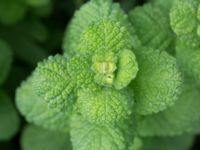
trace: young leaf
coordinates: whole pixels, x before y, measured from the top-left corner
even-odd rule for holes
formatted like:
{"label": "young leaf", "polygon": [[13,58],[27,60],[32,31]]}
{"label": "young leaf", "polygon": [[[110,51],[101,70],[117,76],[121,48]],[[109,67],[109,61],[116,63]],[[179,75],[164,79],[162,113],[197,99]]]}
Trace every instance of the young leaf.
{"label": "young leaf", "polygon": [[106,51],[100,50],[101,51],[95,53],[92,57],[92,70],[93,70],[95,74],[94,79],[96,83],[100,85],[109,87],[113,87],[116,89],[121,89],[125,87],[135,78],[138,71],[138,64],[137,64],[135,56],[133,52],[129,50],[123,50],[116,54],[114,52],[110,51]]}
{"label": "young leaf", "polygon": [[176,0],[175,3],[174,3],[170,13],[170,22],[172,27],[174,31],[178,36],[190,34],[193,32],[195,32],[197,28],[197,21],[198,21],[196,16],[197,2],[194,0],[189,1],[185,0]]}
{"label": "young leaf", "polygon": [[32,125],[28,125],[24,130],[21,139],[21,146],[22,150],[72,150],[71,145],[69,138],[69,136],[67,133],[63,133],[58,131],[54,131],[46,130],[42,128]]}
{"label": "young leaf", "polygon": [[2,91],[0,91],[0,121],[1,119],[0,128],[0,140],[8,140],[12,138],[16,133],[19,127],[19,118],[17,113],[10,99],[7,94],[6,94]]}
{"label": "young leaf", "polygon": [[165,109],[169,106],[173,105],[176,100],[178,99],[178,95],[180,94],[181,87],[182,80],[179,72],[177,68],[176,60],[172,56],[168,55],[165,51],[161,52],[153,50],[150,48],[140,48],[136,51],[136,55],[139,66],[139,70],[138,74],[136,78],[132,83],[131,87],[133,88],[136,103],[135,104],[135,109],[138,114],[145,115],[156,113]]}

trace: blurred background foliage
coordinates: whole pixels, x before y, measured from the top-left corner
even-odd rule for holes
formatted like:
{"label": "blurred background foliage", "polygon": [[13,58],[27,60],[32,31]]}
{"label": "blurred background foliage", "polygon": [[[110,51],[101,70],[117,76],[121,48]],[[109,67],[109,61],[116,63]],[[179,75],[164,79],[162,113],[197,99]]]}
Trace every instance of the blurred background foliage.
{"label": "blurred background foliage", "polygon": [[[7,72],[5,75],[0,72],[0,76],[7,76],[2,83],[0,82],[0,99],[3,99],[7,101],[0,100],[0,119],[1,120],[0,131],[9,130],[10,133],[5,133],[5,136],[0,132],[0,150],[16,150],[20,149],[20,137],[25,138],[29,133],[38,131],[40,141],[52,135],[54,139],[58,138],[61,146],[63,141],[69,138],[57,133],[50,133],[36,127],[30,126],[27,127],[25,120],[18,114],[14,104],[15,90],[19,85],[34,68],[36,66],[37,62],[50,55],[62,52],[61,48],[63,35],[67,24],[74,13],[81,5],[88,0],[0,0],[0,47],[3,46],[10,50],[9,57],[8,64],[11,63],[10,67],[5,65],[8,62],[0,62],[0,67],[4,68],[8,71],[1,71]],[[138,5],[143,5],[146,1],[144,0],[114,0],[120,3],[124,11],[128,11]],[[32,144],[37,143],[37,139],[33,137],[31,138],[26,138],[26,142],[21,141],[22,148],[26,149],[26,143],[32,142]],[[200,139],[197,136],[193,149],[194,150],[200,149],[198,145]],[[1,114],[2,111],[7,111],[7,114],[3,116]],[[6,117],[7,118],[11,118],[11,121],[1,119]],[[33,150],[38,148],[33,146]],[[52,149],[51,144],[48,148]],[[51,142],[57,142],[51,140]]]}

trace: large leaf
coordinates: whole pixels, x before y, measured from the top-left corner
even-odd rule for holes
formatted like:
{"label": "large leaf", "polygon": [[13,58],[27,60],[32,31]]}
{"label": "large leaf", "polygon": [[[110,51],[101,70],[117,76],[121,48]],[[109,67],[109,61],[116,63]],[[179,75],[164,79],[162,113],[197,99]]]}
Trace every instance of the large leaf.
{"label": "large leaf", "polygon": [[28,121],[45,128],[53,130],[68,131],[69,129],[68,124],[69,120],[70,110],[69,110],[65,112],[59,112],[53,109],[50,109],[45,101],[40,98],[40,97],[36,95],[33,89],[31,79],[26,80],[28,81],[23,82],[19,88],[17,89],[16,96],[16,100],[17,106],[21,113],[27,120]]}
{"label": "large leaf", "polygon": [[138,114],[145,115],[156,113],[165,109],[169,106],[173,105],[178,98],[179,94],[180,94],[182,79],[178,70],[175,58],[174,58],[168,54],[164,51],[160,52],[154,50],[150,48],[139,48],[136,52],[136,56],[138,63],[139,67],[139,71],[135,80],[134,79],[131,86],[133,90],[135,97],[136,102],[135,105],[135,109]]}
{"label": "large leaf", "polygon": [[200,108],[199,110],[200,102],[200,94],[198,90],[193,86],[195,85],[187,84],[189,85],[185,85],[182,93],[179,98],[179,100],[171,107],[160,113],[143,117],[139,118],[138,117],[137,124],[138,122],[137,129],[138,133],[143,136],[153,136],[157,135],[159,136],[163,136],[170,135],[168,136],[174,135],[178,135],[184,133],[196,133],[200,131],[200,126],[199,128],[200,120]]}
{"label": "large leaf", "polygon": [[170,25],[169,21],[169,17],[161,7],[157,7],[151,4],[144,4],[146,5],[136,7],[136,8],[129,13],[129,18],[135,30],[138,37],[141,41],[144,46],[150,47],[154,49],[162,50],[166,50],[172,52],[173,52],[174,48],[174,41],[175,36],[172,31]]}

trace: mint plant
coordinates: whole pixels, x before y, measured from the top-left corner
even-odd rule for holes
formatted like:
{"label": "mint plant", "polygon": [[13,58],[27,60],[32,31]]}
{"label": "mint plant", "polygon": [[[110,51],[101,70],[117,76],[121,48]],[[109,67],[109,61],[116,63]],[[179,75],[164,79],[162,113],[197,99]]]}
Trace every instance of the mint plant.
{"label": "mint plant", "polygon": [[[35,145],[34,149],[44,149],[48,144],[50,138],[55,135],[56,139],[59,134],[62,140],[53,144],[54,149],[71,149],[67,141],[69,134],[73,150],[174,150],[186,150],[190,145],[194,134],[199,132],[200,115],[199,110],[200,103],[199,99],[200,95],[198,87],[199,77],[198,41],[198,15],[197,0],[191,1],[183,0],[169,1],[164,5],[165,1],[159,0],[138,7],[126,13],[121,9],[119,4],[115,3],[110,0],[91,0],[80,8],[75,14],[67,28],[65,34],[63,41],[63,54],[57,54],[49,57],[40,62],[31,74],[20,86],[16,92],[16,103],[19,110],[28,122],[32,123],[46,129],[39,129],[38,127],[30,126],[25,130],[22,139],[22,147],[27,150],[32,148],[30,141],[35,141],[43,143],[42,147]],[[44,137],[40,137],[39,132],[44,133]],[[177,143],[177,145],[171,145],[172,142]],[[61,141],[66,138],[66,143]],[[162,146],[158,145],[163,142]]]}

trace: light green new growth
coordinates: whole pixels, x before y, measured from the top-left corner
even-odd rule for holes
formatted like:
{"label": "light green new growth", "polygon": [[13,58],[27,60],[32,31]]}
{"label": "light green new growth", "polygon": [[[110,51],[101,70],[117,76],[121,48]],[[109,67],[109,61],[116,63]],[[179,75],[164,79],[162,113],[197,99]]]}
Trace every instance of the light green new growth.
{"label": "light green new growth", "polygon": [[138,67],[135,56],[132,51],[128,50],[120,51],[117,55],[113,52],[106,51],[102,50],[99,51],[101,52],[96,52],[92,59],[93,64],[92,65],[92,69],[95,73],[95,77],[94,77],[97,84],[102,85],[104,85],[110,87],[114,87],[117,89],[121,89],[125,87],[135,78],[138,71]]}

